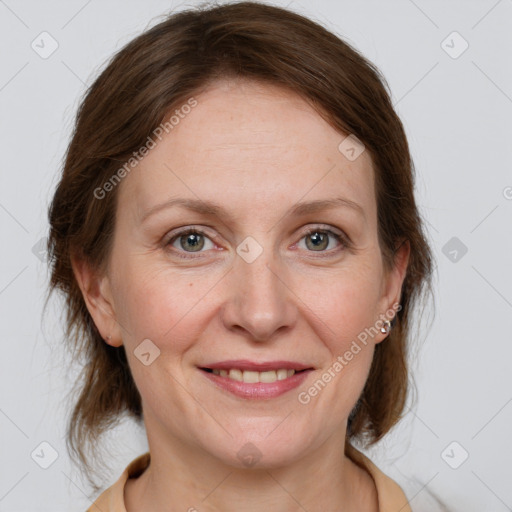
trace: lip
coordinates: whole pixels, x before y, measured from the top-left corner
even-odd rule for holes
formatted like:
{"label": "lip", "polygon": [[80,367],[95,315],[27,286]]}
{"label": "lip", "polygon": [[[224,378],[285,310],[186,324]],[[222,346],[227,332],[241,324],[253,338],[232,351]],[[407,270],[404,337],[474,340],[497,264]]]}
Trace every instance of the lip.
{"label": "lip", "polygon": [[289,361],[279,361],[257,362],[246,360],[228,360],[220,362],[205,365],[200,367],[201,368],[225,370],[236,369],[261,372],[282,369],[293,369],[297,371],[315,369],[310,365]]}
{"label": "lip", "polygon": [[[253,400],[266,400],[275,398],[287,392],[300,386],[313,370],[313,368],[309,368],[294,374],[294,375],[285,379],[271,383],[247,383],[238,381],[208,372],[201,368],[199,368],[201,374],[218,387],[238,397]],[[231,366],[228,368],[236,368],[236,366]],[[283,365],[278,368],[284,368]],[[227,368],[218,368],[222,370]]]}

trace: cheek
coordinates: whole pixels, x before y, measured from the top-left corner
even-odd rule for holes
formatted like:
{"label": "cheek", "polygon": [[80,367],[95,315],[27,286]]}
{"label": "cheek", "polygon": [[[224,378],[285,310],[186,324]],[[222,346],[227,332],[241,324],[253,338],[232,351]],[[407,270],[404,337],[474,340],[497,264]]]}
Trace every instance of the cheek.
{"label": "cheek", "polygon": [[321,292],[314,294],[307,305],[329,328],[329,343],[333,349],[341,350],[361,333],[374,325],[378,318],[379,313],[377,309],[379,301],[379,278],[374,266],[364,266],[359,269],[349,268],[342,272],[328,277],[320,283]]}
{"label": "cheek", "polygon": [[317,311],[322,311],[317,322],[318,329],[322,329],[321,324],[328,326],[327,331],[324,327],[322,341],[326,351],[325,364],[310,387],[304,390],[300,398],[302,403],[307,403],[313,406],[327,408],[332,413],[332,421],[336,422],[340,418],[347,417],[364,388],[374,355],[374,344],[371,339],[378,333],[373,327],[376,321],[375,310],[377,295],[372,280],[353,275],[349,278],[336,280],[336,284],[326,288],[326,293],[318,298]]}
{"label": "cheek", "polygon": [[374,352],[374,338],[380,332],[374,327],[378,317],[377,309],[379,297],[379,277],[378,266],[368,264],[349,268],[320,282],[323,293],[315,293],[308,305],[317,318],[316,323],[318,330],[326,334],[321,335],[323,344],[328,353],[319,378],[322,382],[317,382],[313,388],[305,391],[312,400],[316,400],[317,393],[323,396],[317,403],[326,405],[338,417],[350,411],[364,387],[372,361]]}
{"label": "cheek", "polygon": [[118,267],[119,277],[116,292],[116,312],[125,332],[125,343],[134,347],[147,337],[162,349],[165,343],[175,352],[183,351],[194,337],[195,331],[200,332],[202,327],[201,320],[204,314],[204,298],[214,283],[213,276],[200,278],[176,270],[172,271],[167,265],[148,264],[143,257]]}

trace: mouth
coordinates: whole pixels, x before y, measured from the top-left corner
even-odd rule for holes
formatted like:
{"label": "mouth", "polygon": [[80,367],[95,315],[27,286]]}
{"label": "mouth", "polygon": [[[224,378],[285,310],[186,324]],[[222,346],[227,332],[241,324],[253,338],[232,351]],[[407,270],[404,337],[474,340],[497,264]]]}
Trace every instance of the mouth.
{"label": "mouth", "polygon": [[299,386],[315,368],[297,363],[280,361],[269,363],[256,363],[245,361],[227,361],[198,368],[207,379],[221,389],[242,398],[251,399],[268,399],[279,396]]}
{"label": "mouth", "polygon": [[277,381],[282,381],[295,375],[308,371],[308,369],[299,370],[282,368],[275,370],[260,371],[248,370],[243,370],[239,368],[232,368],[228,370],[225,369],[199,368],[204,371],[221,377],[224,377],[238,382],[251,383],[273,383]]}

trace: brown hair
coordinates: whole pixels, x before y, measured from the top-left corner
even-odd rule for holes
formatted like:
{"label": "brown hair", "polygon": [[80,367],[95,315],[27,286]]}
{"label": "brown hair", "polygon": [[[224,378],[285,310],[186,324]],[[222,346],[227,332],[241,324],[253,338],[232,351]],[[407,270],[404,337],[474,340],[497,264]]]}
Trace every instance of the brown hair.
{"label": "brown hair", "polygon": [[83,363],[82,378],[77,384],[79,395],[70,418],[67,440],[71,456],[77,455],[89,476],[87,441],[94,454],[97,440],[125,413],[141,422],[142,416],[141,399],[132,377],[123,346],[116,348],[105,343],[92,321],[72,270],[71,257],[79,257],[98,269],[104,269],[108,259],[115,221],[117,186],[100,201],[93,192],[103,186],[147,139],[172,110],[215,80],[227,77],[241,77],[282,86],[304,98],[335,128],[343,133],[356,135],[370,153],[375,171],[379,239],[385,264],[391,268],[395,249],[407,239],[411,252],[395,326],[385,341],[377,345],[365,388],[349,419],[347,439],[376,443],[401,418],[408,390],[407,348],[412,308],[426,289],[431,290],[432,258],[414,198],[414,169],[402,123],[393,109],[387,84],[377,69],[353,48],[317,23],[283,8],[252,2],[241,2],[217,6],[203,6],[173,14],[134,39],[116,54],[87,91],[78,110],[73,136],[68,147],[61,178],[49,209],[50,231],[48,250],[52,273],[49,294],[57,288],[64,294],[66,311],[66,336]]}

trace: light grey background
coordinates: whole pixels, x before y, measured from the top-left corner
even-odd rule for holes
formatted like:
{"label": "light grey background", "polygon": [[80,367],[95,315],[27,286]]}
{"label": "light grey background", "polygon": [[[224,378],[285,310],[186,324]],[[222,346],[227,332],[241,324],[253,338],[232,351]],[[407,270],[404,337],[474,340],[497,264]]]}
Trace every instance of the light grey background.
{"label": "light grey background", "polygon": [[[372,459],[403,487],[415,512],[440,510],[428,495],[432,490],[456,512],[512,511],[512,428],[512,268],[512,159],[510,150],[512,105],[512,1],[453,1],[400,0],[388,1],[283,0],[274,2],[310,16],[345,38],[380,68],[390,85],[397,110],[405,125],[417,171],[417,200],[427,223],[436,261],[436,314],[429,308],[418,330],[412,364],[418,388],[418,404],[383,442],[369,452]],[[67,396],[76,372],[63,364],[61,303],[52,300],[45,318],[41,318],[47,275],[43,254],[32,248],[47,234],[46,208],[55,185],[79,99],[109,56],[179,3],[168,1],[28,1],[0,0],[0,130],[1,158],[0,217],[2,241],[0,287],[2,354],[0,361],[0,430],[1,434],[0,511],[85,511],[94,497],[67,456],[64,442],[66,418],[70,406]],[[126,422],[109,437],[112,455],[109,486],[135,456],[146,450],[145,434]],[[51,50],[52,39],[39,35],[46,30],[58,44],[57,50],[45,60],[30,46],[34,40],[39,52]],[[51,452],[42,442],[48,442],[59,454],[48,470],[39,466]]]}

